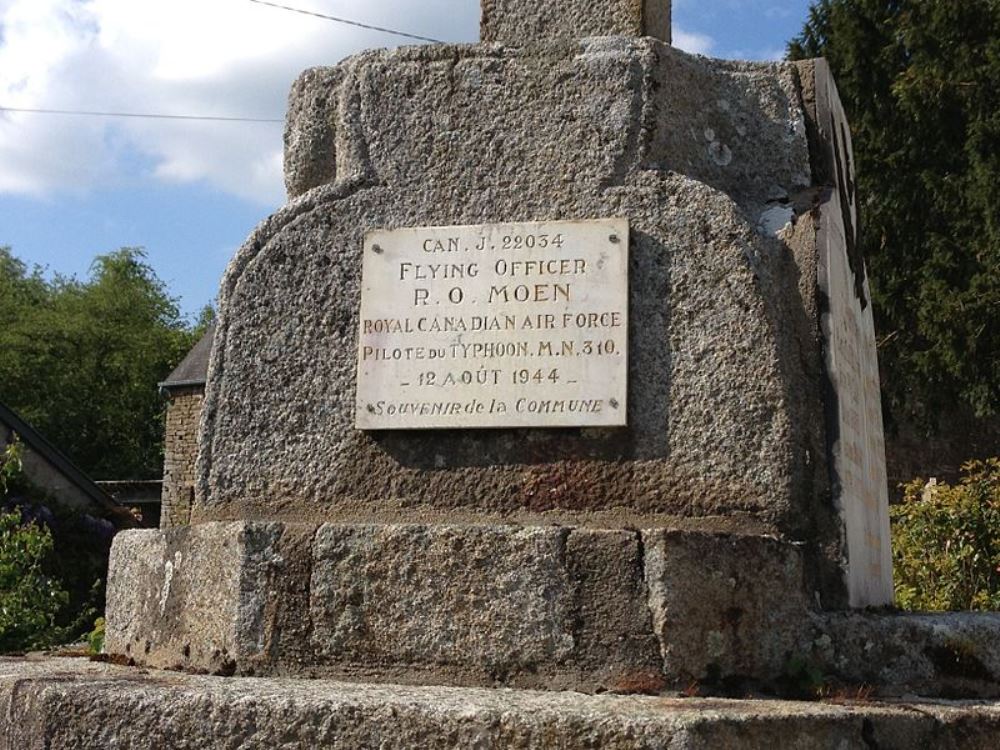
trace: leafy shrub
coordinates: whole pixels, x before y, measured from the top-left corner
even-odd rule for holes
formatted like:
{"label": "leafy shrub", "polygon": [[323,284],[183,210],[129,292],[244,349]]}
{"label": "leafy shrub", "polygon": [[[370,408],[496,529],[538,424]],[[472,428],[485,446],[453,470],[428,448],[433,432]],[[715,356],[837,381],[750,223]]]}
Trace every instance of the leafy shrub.
{"label": "leafy shrub", "polygon": [[43,492],[29,483],[21,472],[20,443],[16,440],[0,451],[0,652],[44,648],[73,640],[89,630],[103,603],[107,556],[115,529],[108,521],[62,508]]}
{"label": "leafy shrub", "polygon": [[0,498],[6,498],[9,486],[20,474],[22,468],[21,457],[21,444],[15,435],[15,439],[0,451]]}
{"label": "leafy shrub", "polygon": [[891,507],[893,550],[897,604],[904,609],[935,611],[971,610],[1000,610],[1000,458],[966,463],[958,485],[935,484],[917,480],[906,485],[903,503]]}
{"label": "leafy shrub", "polygon": [[0,653],[50,645],[49,640],[56,629],[56,617],[68,602],[69,596],[58,581],[46,574],[45,567],[53,551],[53,539],[50,531],[34,522],[25,523],[19,512],[0,514]]}
{"label": "leafy shrub", "polygon": [[89,634],[87,638],[90,652],[95,655],[102,654],[106,631],[106,625],[104,617],[98,617],[94,623],[94,628]]}

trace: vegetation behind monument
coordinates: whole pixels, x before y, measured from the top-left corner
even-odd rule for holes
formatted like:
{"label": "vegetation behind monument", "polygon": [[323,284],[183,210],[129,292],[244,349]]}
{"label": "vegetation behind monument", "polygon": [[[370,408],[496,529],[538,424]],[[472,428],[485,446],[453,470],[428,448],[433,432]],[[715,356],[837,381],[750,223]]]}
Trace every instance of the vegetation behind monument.
{"label": "vegetation behind monument", "polygon": [[966,464],[960,482],[954,485],[925,483],[919,479],[907,485],[903,502],[891,508],[894,531],[894,568],[897,602],[903,609],[926,610],[1000,610],[1000,458]]}
{"label": "vegetation behind monument", "polygon": [[0,653],[47,647],[72,640],[91,628],[95,617],[103,608],[108,552],[115,528],[109,521],[66,508],[31,484],[21,471],[21,444],[17,441],[0,449]]}
{"label": "vegetation behind monument", "polygon": [[870,273],[883,377],[883,393],[889,416],[932,428],[957,408],[984,417],[1000,414],[1000,201],[1000,51],[1000,4],[993,0],[942,2],[935,0],[821,0],[814,4],[803,32],[788,45],[791,59],[826,56],[834,73],[852,129],[862,213],[861,222],[863,249]]}
{"label": "vegetation behind monument", "polygon": [[197,341],[202,325],[189,325],[139,249],[125,248],[96,258],[87,281],[57,275],[47,280],[39,268],[30,269],[7,249],[0,247],[0,390],[0,399],[17,411],[88,474],[99,479],[157,478],[162,471],[163,403],[156,386]]}

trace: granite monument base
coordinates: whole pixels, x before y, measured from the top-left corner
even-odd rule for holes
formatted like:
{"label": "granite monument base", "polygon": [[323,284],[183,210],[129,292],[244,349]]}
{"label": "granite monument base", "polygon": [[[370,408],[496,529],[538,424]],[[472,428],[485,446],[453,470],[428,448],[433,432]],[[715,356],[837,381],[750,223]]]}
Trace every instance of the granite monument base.
{"label": "granite monument base", "polygon": [[535,688],[586,692],[656,692],[696,685],[714,691],[742,686],[779,691],[802,670],[840,683],[875,687],[887,694],[1000,696],[1000,614],[926,616],[820,611],[807,593],[801,545],[762,535],[674,528],[616,529],[557,526],[236,522],[121,533],[113,545],[107,611],[107,652],[145,666],[229,675],[286,675],[411,684]]}

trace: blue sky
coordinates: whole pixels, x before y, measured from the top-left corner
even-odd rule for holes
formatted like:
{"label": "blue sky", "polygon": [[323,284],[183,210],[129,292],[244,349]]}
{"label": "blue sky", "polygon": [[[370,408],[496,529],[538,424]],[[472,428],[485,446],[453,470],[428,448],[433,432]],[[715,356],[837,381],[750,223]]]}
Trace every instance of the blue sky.
{"label": "blue sky", "polygon": [[[20,259],[61,274],[85,276],[95,255],[125,246],[145,246],[150,263],[189,316],[214,298],[225,265],[253,227],[284,202],[280,165],[282,124],[103,118],[0,112],[0,245],[10,245]],[[288,87],[302,68],[332,64],[361,49],[397,45],[399,38],[237,0],[0,0],[0,107],[283,118]],[[808,12],[809,0],[674,0],[674,44],[690,51],[721,58],[773,59],[782,55],[786,41],[800,30]],[[283,4],[450,41],[475,41],[478,34],[478,0],[277,0]]]}

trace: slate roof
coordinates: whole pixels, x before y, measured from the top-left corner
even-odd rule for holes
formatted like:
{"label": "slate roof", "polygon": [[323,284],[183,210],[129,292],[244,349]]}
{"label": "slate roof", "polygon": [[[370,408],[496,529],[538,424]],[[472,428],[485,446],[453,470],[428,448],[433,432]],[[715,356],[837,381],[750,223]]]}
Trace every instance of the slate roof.
{"label": "slate roof", "polygon": [[14,411],[0,401],[0,422],[4,423],[19,437],[21,441],[58,471],[72,484],[91,499],[99,507],[124,526],[135,526],[134,521],[128,511],[102,490],[68,458]]}
{"label": "slate roof", "polygon": [[203,385],[206,383],[208,366],[215,330],[215,325],[213,321],[208,327],[205,333],[202,337],[174,370],[167,377],[163,382],[159,383],[160,388],[168,391],[175,388]]}

